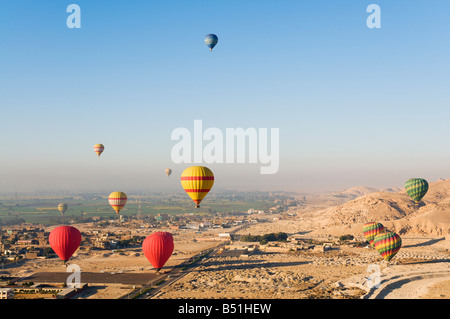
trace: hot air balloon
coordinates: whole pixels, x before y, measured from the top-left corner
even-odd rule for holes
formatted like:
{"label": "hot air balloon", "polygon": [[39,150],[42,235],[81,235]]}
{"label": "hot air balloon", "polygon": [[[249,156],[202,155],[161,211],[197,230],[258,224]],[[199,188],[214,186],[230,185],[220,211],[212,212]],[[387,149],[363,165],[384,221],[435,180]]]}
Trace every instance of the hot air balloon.
{"label": "hot air balloon", "polygon": [[374,246],[381,255],[385,260],[389,261],[397,254],[401,247],[402,241],[399,235],[393,232],[386,232],[377,235],[374,239]]}
{"label": "hot air balloon", "polygon": [[206,35],[204,40],[206,45],[210,48],[211,52],[216,45],[218,41],[218,37],[214,34],[210,34]]}
{"label": "hot air balloon", "polygon": [[58,209],[61,213],[61,215],[65,215],[64,214],[68,208],[68,205],[64,203],[60,203],[59,205],[58,203]]}
{"label": "hot air balloon", "polygon": [[419,178],[410,178],[405,184],[405,189],[408,195],[418,204],[423,197],[424,197],[427,192],[429,187],[428,183],[425,179]]}
{"label": "hot air balloon", "polygon": [[97,154],[99,158],[101,154],[104,150],[104,145],[102,144],[95,144],[94,146],[94,150]]}
{"label": "hot air balloon", "polygon": [[78,248],[81,242],[82,237],[80,231],[76,228],[72,226],[59,226],[52,230],[49,236],[49,241],[50,245],[55,252],[59,257],[65,263],[70,259],[73,254]]}
{"label": "hot air balloon", "polygon": [[377,235],[386,231],[384,227],[381,223],[377,222],[368,222],[363,225],[363,233],[366,239],[373,248],[374,246],[374,239]]}
{"label": "hot air balloon", "polygon": [[168,177],[171,175],[172,171],[170,168],[166,168],[168,169],[165,169],[165,172]]}
{"label": "hot air balloon", "polygon": [[202,166],[192,166],[184,170],[181,176],[181,184],[183,188],[190,197],[196,204],[196,208],[200,208],[200,203],[203,199],[208,193],[212,187],[214,183],[214,176],[212,172],[209,168]]}
{"label": "hot air balloon", "polygon": [[158,272],[164,265],[170,257],[172,253],[174,248],[173,237],[169,232],[155,232],[147,237],[144,241],[142,247],[144,254],[149,261]]}
{"label": "hot air balloon", "polygon": [[108,198],[109,203],[113,208],[116,212],[116,214],[120,214],[119,213],[125,205],[127,201],[127,196],[125,193],[116,191],[111,193]]}

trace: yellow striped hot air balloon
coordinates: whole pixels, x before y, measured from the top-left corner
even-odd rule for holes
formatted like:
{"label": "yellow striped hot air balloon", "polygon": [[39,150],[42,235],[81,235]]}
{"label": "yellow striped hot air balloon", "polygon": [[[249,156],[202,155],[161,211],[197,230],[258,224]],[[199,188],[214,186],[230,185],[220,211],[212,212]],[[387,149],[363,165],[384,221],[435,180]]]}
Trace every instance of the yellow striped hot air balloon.
{"label": "yellow striped hot air balloon", "polygon": [[58,206],[58,210],[60,211],[61,215],[65,215],[64,214],[68,208],[68,205],[64,203],[59,203]]}
{"label": "yellow striped hot air balloon", "polygon": [[100,156],[104,150],[104,145],[102,144],[95,144],[94,146],[94,150],[97,154],[99,158]]}
{"label": "yellow striped hot air balloon", "polygon": [[196,208],[200,208],[200,203],[208,193],[211,189],[214,183],[214,176],[212,172],[209,168],[202,166],[192,166],[184,170],[181,176],[181,184],[183,188],[190,197],[196,204]]}
{"label": "yellow striped hot air balloon", "polygon": [[119,213],[125,205],[127,201],[127,196],[125,193],[116,191],[117,192],[112,192],[109,196],[108,200],[110,205],[111,205],[116,212],[116,214],[120,214]]}

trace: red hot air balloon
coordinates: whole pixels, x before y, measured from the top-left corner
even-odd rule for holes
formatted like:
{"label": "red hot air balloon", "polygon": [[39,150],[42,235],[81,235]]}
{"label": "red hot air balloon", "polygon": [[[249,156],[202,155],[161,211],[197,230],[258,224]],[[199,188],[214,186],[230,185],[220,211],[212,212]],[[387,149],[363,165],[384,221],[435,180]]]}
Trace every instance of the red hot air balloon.
{"label": "red hot air balloon", "polygon": [[50,245],[55,252],[59,257],[65,263],[70,259],[73,254],[78,248],[81,242],[82,237],[80,232],[77,228],[70,226],[59,226],[51,231],[49,237],[49,241]]}
{"label": "red hot air balloon", "polygon": [[170,257],[173,251],[174,247],[173,238],[171,233],[167,232],[155,232],[147,237],[144,241],[142,247],[144,254],[149,261],[158,272],[161,269]]}

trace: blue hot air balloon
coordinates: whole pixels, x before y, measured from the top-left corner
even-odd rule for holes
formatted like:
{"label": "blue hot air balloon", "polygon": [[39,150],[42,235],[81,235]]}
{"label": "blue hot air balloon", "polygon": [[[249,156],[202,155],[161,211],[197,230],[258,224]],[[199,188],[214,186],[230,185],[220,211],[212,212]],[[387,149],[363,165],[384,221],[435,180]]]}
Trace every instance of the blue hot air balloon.
{"label": "blue hot air balloon", "polygon": [[211,52],[213,48],[214,48],[218,41],[218,37],[214,34],[209,34],[205,36],[205,41],[206,45],[210,48]]}

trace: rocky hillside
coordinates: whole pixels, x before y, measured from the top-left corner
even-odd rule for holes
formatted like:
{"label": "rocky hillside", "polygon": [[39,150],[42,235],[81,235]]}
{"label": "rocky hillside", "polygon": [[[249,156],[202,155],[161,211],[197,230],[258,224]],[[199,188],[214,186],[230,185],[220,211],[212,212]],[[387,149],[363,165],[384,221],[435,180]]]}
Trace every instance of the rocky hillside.
{"label": "rocky hillside", "polygon": [[364,189],[364,191],[369,191],[368,195],[361,196],[344,204],[317,211],[309,212],[300,216],[314,219],[317,226],[317,231],[333,233],[347,233],[360,236],[362,232],[362,225],[367,222],[372,221],[376,221],[380,222],[387,228],[400,234],[413,233],[424,235],[443,236],[450,234],[450,180],[441,180],[430,183],[429,191],[417,206],[403,190],[398,192],[384,191],[370,192],[370,189]]}

